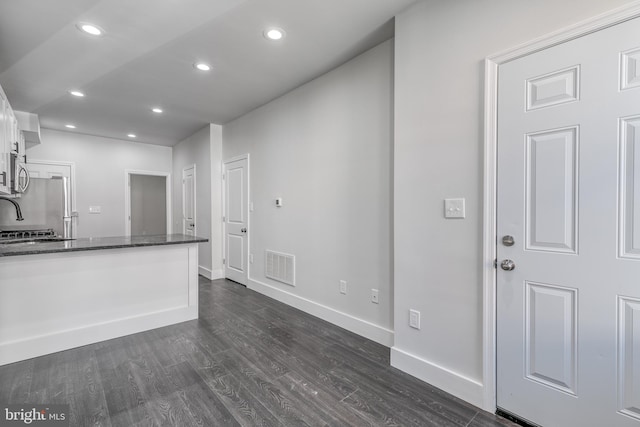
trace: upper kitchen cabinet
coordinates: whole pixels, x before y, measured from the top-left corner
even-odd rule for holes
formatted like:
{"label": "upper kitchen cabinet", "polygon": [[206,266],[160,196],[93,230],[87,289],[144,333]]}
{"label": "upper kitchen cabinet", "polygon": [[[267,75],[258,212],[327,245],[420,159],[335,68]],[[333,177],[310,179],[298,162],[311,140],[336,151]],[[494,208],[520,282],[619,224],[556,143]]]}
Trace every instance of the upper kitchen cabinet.
{"label": "upper kitchen cabinet", "polygon": [[15,168],[19,165],[25,162],[25,140],[20,129],[18,121],[2,88],[0,86],[0,194],[10,195],[17,192],[12,190],[11,180],[15,178],[16,172]]}
{"label": "upper kitchen cabinet", "polygon": [[10,136],[8,113],[10,108],[5,95],[0,87],[0,194],[11,194],[10,187],[10,153],[11,151]]}
{"label": "upper kitchen cabinet", "polygon": [[13,112],[18,122],[18,126],[20,130],[20,135],[24,142],[23,151],[27,149],[40,144],[41,142],[39,117],[38,115],[31,113],[14,110]]}

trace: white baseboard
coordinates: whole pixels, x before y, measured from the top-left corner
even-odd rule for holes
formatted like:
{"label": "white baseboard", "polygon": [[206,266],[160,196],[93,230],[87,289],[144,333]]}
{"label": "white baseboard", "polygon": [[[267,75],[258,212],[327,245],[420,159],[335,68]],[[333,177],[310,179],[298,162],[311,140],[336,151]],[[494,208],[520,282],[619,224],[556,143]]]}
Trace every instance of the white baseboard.
{"label": "white baseboard", "polygon": [[393,345],[394,332],[386,328],[310,300],[267,284],[248,278],[248,288],[277,300],[300,310],[338,326],[385,346],[390,347]]}
{"label": "white baseboard", "polygon": [[224,270],[220,269],[212,270],[202,266],[198,266],[198,274],[210,280],[214,280],[224,278]]}
{"label": "white baseboard", "polygon": [[445,391],[480,408],[484,407],[484,388],[481,383],[465,376],[395,347],[391,347],[391,366],[401,370],[419,379]]}
{"label": "white baseboard", "polygon": [[212,275],[211,280],[214,280],[221,279],[225,278],[225,274],[224,269],[214,269],[216,270],[212,270]]}
{"label": "white baseboard", "polygon": [[166,326],[198,318],[198,307],[186,306],[137,316],[120,319],[52,333],[0,344],[0,366],[73,348]]}
{"label": "white baseboard", "polygon": [[199,265],[198,268],[198,274],[210,280],[214,280],[212,278],[212,270],[209,269],[205,267]]}

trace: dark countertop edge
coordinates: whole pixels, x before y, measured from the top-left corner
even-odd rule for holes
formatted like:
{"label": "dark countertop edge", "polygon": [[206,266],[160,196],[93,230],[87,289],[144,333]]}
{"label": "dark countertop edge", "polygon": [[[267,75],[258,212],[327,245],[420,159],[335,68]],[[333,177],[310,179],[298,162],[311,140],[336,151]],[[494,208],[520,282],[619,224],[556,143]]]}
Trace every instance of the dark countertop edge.
{"label": "dark countertop edge", "polygon": [[[176,241],[150,242],[141,242],[102,244],[102,245],[78,247],[53,247],[47,248],[43,246],[55,243],[41,243],[35,246],[29,247],[29,250],[5,252],[0,249],[0,259],[7,257],[17,256],[34,255],[57,253],[90,251],[114,249],[122,249],[140,247],[160,246],[175,245],[197,243],[204,243],[209,241],[209,239],[196,237],[190,240]],[[87,238],[73,240],[73,242],[91,241]],[[129,240],[129,237],[124,238]]]}

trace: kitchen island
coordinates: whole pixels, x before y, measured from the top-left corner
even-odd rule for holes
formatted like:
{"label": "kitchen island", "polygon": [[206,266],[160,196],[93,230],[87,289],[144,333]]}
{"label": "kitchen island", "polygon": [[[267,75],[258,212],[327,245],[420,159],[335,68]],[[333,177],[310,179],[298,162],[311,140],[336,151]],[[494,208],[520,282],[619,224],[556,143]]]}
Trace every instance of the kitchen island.
{"label": "kitchen island", "polygon": [[172,235],[93,238],[52,242],[36,241],[0,244],[0,366],[5,364],[189,320],[198,319],[198,244],[208,240],[196,237],[174,234]]}

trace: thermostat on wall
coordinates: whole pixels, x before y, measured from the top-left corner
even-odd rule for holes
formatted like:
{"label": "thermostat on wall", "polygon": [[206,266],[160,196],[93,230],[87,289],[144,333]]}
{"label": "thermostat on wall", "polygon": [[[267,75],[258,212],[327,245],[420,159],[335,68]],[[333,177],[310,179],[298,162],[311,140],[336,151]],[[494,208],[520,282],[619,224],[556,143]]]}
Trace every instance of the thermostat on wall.
{"label": "thermostat on wall", "polygon": [[277,207],[281,207],[283,206],[283,202],[282,198],[276,198],[275,201],[275,203]]}

